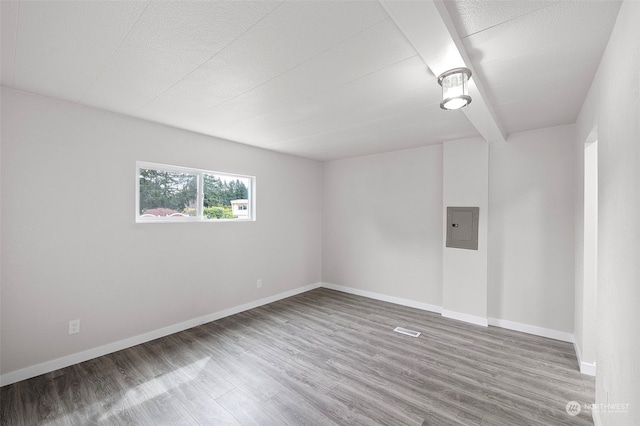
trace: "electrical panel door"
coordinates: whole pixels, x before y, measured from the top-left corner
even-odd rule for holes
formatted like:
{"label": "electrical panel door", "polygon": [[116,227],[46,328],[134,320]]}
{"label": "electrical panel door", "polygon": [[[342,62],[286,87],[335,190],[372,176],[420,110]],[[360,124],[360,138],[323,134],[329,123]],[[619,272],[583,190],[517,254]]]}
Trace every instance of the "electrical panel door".
{"label": "electrical panel door", "polygon": [[479,207],[447,207],[447,222],[446,247],[478,250],[478,234],[479,212]]}

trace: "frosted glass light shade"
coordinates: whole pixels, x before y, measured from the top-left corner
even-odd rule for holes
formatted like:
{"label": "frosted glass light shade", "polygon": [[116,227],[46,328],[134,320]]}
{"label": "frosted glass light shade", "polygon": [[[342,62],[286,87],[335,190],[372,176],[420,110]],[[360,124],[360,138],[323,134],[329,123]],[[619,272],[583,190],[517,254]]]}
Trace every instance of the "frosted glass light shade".
{"label": "frosted glass light shade", "polygon": [[471,76],[471,71],[466,68],[455,68],[441,74],[438,78],[438,82],[442,87],[442,101],[440,104],[441,109],[450,110],[459,109],[468,105],[472,100],[468,93],[468,81]]}

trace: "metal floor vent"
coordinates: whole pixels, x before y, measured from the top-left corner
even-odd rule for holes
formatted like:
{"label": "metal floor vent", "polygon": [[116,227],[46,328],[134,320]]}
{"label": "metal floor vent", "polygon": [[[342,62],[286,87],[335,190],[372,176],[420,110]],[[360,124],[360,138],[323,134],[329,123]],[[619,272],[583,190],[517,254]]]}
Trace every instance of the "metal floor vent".
{"label": "metal floor vent", "polygon": [[422,333],[408,329],[406,329],[401,327],[397,327],[393,330],[396,332],[407,335],[413,337],[417,337]]}

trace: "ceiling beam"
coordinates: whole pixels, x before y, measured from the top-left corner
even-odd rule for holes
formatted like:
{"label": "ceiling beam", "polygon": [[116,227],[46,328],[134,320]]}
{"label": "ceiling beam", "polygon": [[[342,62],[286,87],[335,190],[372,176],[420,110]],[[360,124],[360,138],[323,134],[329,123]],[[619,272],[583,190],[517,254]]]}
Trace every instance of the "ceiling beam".
{"label": "ceiling beam", "polygon": [[439,0],[409,1],[380,0],[381,4],[412,45],[435,76],[455,67],[466,67],[472,70],[473,75],[469,82],[469,93],[472,98],[472,103],[461,110],[487,142],[503,142],[507,139],[505,133],[495,116],[493,109],[489,103],[482,83],[474,71],[468,56],[457,33],[443,1]]}

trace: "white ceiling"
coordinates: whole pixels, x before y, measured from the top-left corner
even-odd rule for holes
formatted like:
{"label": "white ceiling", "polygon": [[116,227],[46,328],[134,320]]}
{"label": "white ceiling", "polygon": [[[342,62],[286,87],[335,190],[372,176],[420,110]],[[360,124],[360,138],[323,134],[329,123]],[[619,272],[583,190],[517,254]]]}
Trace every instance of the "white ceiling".
{"label": "white ceiling", "polygon": [[620,6],[619,2],[587,0],[563,1],[458,1],[445,3],[478,78],[485,82],[489,101],[507,133],[565,124],[574,123],[590,86],[607,43]]}
{"label": "white ceiling", "polygon": [[[415,7],[414,30],[391,12],[401,2],[349,1],[289,1],[285,2],[211,1],[80,1],[2,1],[2,54],[1,81],[4,86],[76,102],[243,143],[319,160],[326,160],[416,147],[484,134],[481,123],[470,114],[483,108],[495,127],[509,133],[574,122],[592,80],[619,9],[618,1],[535,1],[455,0],[437,4],[439,13],[422,10],[417,3],[403,4],[410,14]],[[448,34],[436,34],[457,42],[458,50],[474,73],[475,82],[484,89],[466,110],[445,112],[439,109],[440,88],[432,70],[439,70],[430,54],[449,46],[436,46],[439,37],[418,40],[416,29],[423,20],[427,28],[447,28]]]}

